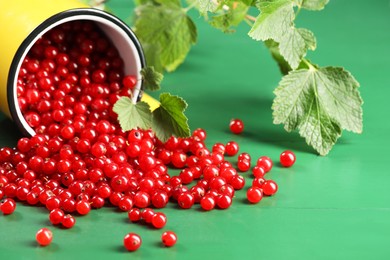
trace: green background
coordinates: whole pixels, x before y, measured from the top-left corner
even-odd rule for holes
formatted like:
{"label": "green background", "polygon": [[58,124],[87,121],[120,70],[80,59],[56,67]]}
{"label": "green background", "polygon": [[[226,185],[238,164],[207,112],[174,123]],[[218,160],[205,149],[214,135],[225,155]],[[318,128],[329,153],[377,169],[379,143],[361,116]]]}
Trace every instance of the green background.
{"label": "green background", "polygon": [[[167,229],[174,230],[178,236],[178,243],[172,248],[164,248],[159,241],[162,230],[156,230],[144,225],[128,223],[126,213],[120,213],[111,208],[98,209],[83,217],[78,217],[75,228],[68,230],[50,226],[46,209],[26,206],[19,203],[14,214],[0,217],[0,259],[140,259],[312,259],[390,259],[390,208],[389,133],[390,128],[388,100],[390,93],[390,2],[386,0],[364,1],[337,1],[333,0],[320,12],[301,11],[296,23],[313,31],[317,37],[318,49],[308,54],[309,59],[322,66],[343,66],[352,73],[361,85],[360,91],[364,100],[364,134],[358,135],[345,132],[329,155],[325,157],[318,156],[296,133],[286,133],[281,125],[273,125],[271,105],[274,97],[273,92],[281,77],[276,65],[263,45],[250,39],[247,35],[249,27],[243,23],[233,35],[226,35],[210,27],[195,13],[191,14],[198,27],[199,39],[183,65],[173,73],[166,75],[162,89],[181,96],[190,104],[186,112],[192,129],[200,127],[207,131],[209,148],[215,142],[237,141],[242,152],[250,152],[254,162],[260,155],[269,155],[276,163],[280,153],[287,148],[296,152],[298,162],[291,168],[285,169],[276,164],[267,177],[276,180],[280,188],[276,196],[265,198],[257,205],[246,204],[244,190],[238,191],[230,209],[204,212],[197,206],[189,210],[178,209],[173,203],[163,210],[168,217]],[[0,115],[0,146],[15,145],[18,135],[13,122]],[[141,235],[144,245],[137,251],[131,254],[123,248],[122,239],[127,232],[135,232]],[[38,247],[34,239],[36,231],[42,227],[50,227],[54,233],[53,243],[47,248]],[[126,19],[132,11],[131,1],[109,0],[109,6],[119,17]],[[245,132],[239,137],[228,132],[230,118],[241,118],[245,123]],[[248,172],[243,175],[247,177],[247,186],[252,182]]]}

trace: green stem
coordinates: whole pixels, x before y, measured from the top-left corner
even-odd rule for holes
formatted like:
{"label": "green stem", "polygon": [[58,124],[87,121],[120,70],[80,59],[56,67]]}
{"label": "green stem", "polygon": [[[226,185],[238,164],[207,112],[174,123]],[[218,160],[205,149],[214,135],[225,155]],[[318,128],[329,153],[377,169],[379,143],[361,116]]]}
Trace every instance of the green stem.
{"label": "green stem", "polygon": [[309,70],[313,70],[312,71],[316,70],[315,66],[314,66],[310,63],[311,62],[304,58],[301,60],[308,66]]}
{"label": "green stem", "polygon": [[190,10],[195,7],[197,2],[195,0],[192,4],[184,8],[183,7],[184,12],[188,12]]}

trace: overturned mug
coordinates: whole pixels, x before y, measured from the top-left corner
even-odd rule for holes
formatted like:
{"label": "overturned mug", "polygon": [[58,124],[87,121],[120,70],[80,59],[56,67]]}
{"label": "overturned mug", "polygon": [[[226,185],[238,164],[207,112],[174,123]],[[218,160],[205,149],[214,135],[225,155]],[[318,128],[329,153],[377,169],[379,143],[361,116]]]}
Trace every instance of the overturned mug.
{"label": "overturned mug", "polygon": [[[25,119],[19,106],[17,94],[17,82],[20,69],[25,58],[36,41],[52,29],[64,23],[81,20],[94,22],[104,33],[111,41],[116,48],[124,63],[124,73],[128,75],[135,75],[139,79],[141,78],[140,71],[145,65],[145,58],[140,44],[136,36],[130,28],[123,22],[115,16],[104,11],[88,7],[76,0],[36,0],[32,1],[18,0],[2,1],[0,4],[0,9],[2,13],[0,17],[0,34],[2,39],[0,42],[0,107],[1,111],[13,120],[24,135],[31,136],[35,135],[35,132]],[[142,94],[142,80],[138,80],[132,94],[133,102],[137,101],[142,97],[143,100],[154,105],[156,101],[149,96]]]}

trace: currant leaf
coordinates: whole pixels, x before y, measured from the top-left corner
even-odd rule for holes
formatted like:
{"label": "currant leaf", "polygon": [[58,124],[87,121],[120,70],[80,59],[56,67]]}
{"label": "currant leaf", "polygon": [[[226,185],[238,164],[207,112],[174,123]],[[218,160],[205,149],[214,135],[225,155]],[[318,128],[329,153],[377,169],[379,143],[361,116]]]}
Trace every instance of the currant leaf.
{"label": "currant leaf", "polygon": [[143,86],[148,90],[155,91],[160,89],[160,84],[163,79],[163,74],[160,73],[155,70],[154,67],[146,67],[141,70],[141,74],[143,79]]}
{"label": "currant leaf", "polygon": [[317,11],[322,10],[329,1],[330,0],[295,0],[296,4],[301,7],[308,10]]}
{"label": "currant leaf", "polygon": [[122,97],[113,105],[113,110],[118,116],[118,120],[123,131],[127,131],[138,127],[142,129],[149,129],[151,126],[151,111],[149,105],[145,102],[141,101],[134,104],[130,98],[126,97]]}
{"label": "currant leaf", "polygon": [[296,29],[300,35],[303,39],[305,43],[306,47],[305,45],[306,50],[308,49],[313,51],[315,50],[317,45],[316,43],[316,39],[314,33],[307,29],[303,28],[298,28]]}
{"label": "currant leaf", "polygon": [[279,85],[274,92],[276,96],[272,105],[274,121],[275,124],[284,124],[284,128],[289,132],[298,129],[301,136],[305,138],[307,143],[313,147],[320,155],[326,155],[331,149],[341,135],[343,129],[357,133],[362,133],[362,100],[358,90],[359,84],[350,73],[342,68],[336,67],[328,67],[318,68],[311,65],[308,69],[301,69],[292,71],[287,75],[283,77]]}
{"label": "currant leaf", "polygon": [[[157,46],[159,53],[153,57],[159,57],[159,62],[166,71],[174,71],[184,60],[190,49],[191,45],[195,43],[197,39],[197,34],[196,27],[191,19],[183,8],[175,2],[170,4],[170,1],[160,1],[161,4],[157,5],[148,3],[137,7],[135,11],[136,12],[135,31],[142,44],[150,47]],[[145,52],[148,56],[149,51],[147,50]],[[150,60],[147,56],[148,61]]]}
{"label": "currant leaf", "polygon": [[181,98],[177,96],[172,95],[168,93],[162,93],[160,96],[160,106],[153,111],[152,124],[152,128],[155,132],[156,136],[163,142],[169,139],[169,137],[173,135],[179,137],[190,137],[190,130],[188,124],[188,120],[184,113],[184,112],[187,107],[187,103]]}
{"label": "currant leaf", "polygon": [[282,74],[285,75],[291,70],[292,70],[290,65],[288,63],[280,53],[279,48],[279,44],[273,40],[271,39],[267,40],[266,39],[265,44],[266,46],[270,52],[273,58],[277,63]]}
{"label": "currant leaf", "polygon": [[260,0],[257,5],[260,11],[260,15],[256,19],[256,20],[249,33],[249,36],[254,39],[264,41],[269,39],[273,39],[279,43],[284,37],[291,29],[292,24],[295,17],[293,7],[293,3],[289,0]]}
{"label": "currant leaf", "polygon": [[218,7],[218,3],[215,2],[210,0],[196,0],[197,4],[197,8],[198,8],[200,13],[214,12]]}
{"label": "currant leaf", "polygon": [[224,5],[219,12],[216,12],[216,14],[212,16],[209,22],[212,26],[223,31],[224,32],[231,32],[235,31],[231,28],[237,26],[245,19],[245,18],[249,8],[246,4],[239,2],[234,1]]}

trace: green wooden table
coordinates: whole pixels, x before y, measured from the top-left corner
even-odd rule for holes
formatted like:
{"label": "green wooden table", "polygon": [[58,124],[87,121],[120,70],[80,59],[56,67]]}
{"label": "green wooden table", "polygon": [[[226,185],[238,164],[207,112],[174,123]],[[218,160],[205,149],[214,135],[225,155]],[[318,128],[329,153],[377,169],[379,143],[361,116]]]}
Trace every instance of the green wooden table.
{"label": "green wooden table", "polygon": [[[204,212],[197,207],[187,210],[180,210],[172,203],[163,210],[168,216],[168,223],[165,229],[174,230],[178,236],[178,243],[172,248],[163,248],[160,243],[161,230],[155,230],[147,226],[128,223],[127,215],[109,208],[93,211],[85,217],[78,217],[76,226],[68,231],[50,226],[46,209],[18,204],[16,212],[9,216],[0,216],[0,259],[226,259],[390,259],[390,175],[389,166],[390,128],[388,100],[390,95],[390,4],[387,0],[359,1],[332,1],[322,12],[301,12],[297,23],[312,30],[317,35],[318,47],[316,53],[309,53],[308,57],[320,65],[335,65],[344,66],[353,73],[361,85],[360,91],[364,100],[364,132],[360,135],[344,132],[335,148],[325,157],[318,156],[296,133],[287,134],[281,125],[273,125],[271,107],[274,89],[280,79],[277,67],[262,44],[251,40],[246,35],[249,28],[244,25],[234,35],[225,35],[207,25],[194,14],[194,18],[199,28],[199,40],[186,61],[176,72],[166,75],[163,86],[164,90],[184,97],[190,105],[187,112],[192,130],[202,126],[208,133],[207,145],[234,140],[240,144],[241,151],[251,153],[253,160],[262,155],[267,155],[276,160],[283,150],[290,149],[296,151],[297,161],[294,167],[286,169],[276,165],[268,177],[274,179],[279,185],[279,192],[273,197],[265,198],[258,205],[250,205],[245,202],[244,190],[238,192],[230,209]],[[18,134],[13,122],[1,115],[0,124],[0,146],[15,145]],[[122,245],[122,239],[127,232],[138,232],[143,238],[143,246],[134,253],[127,252]],[[51,227],[55,236],[52,244],[45,248],[37,246],[34,237],[37,230],[43,226]],[[242,118],[246,125],[245,133],[238,137],[228,132],[228,123],[232,117]],[[108,3],[115,14],[123,18],[127,17],[132,5],[119,0],[113,0]]]}

